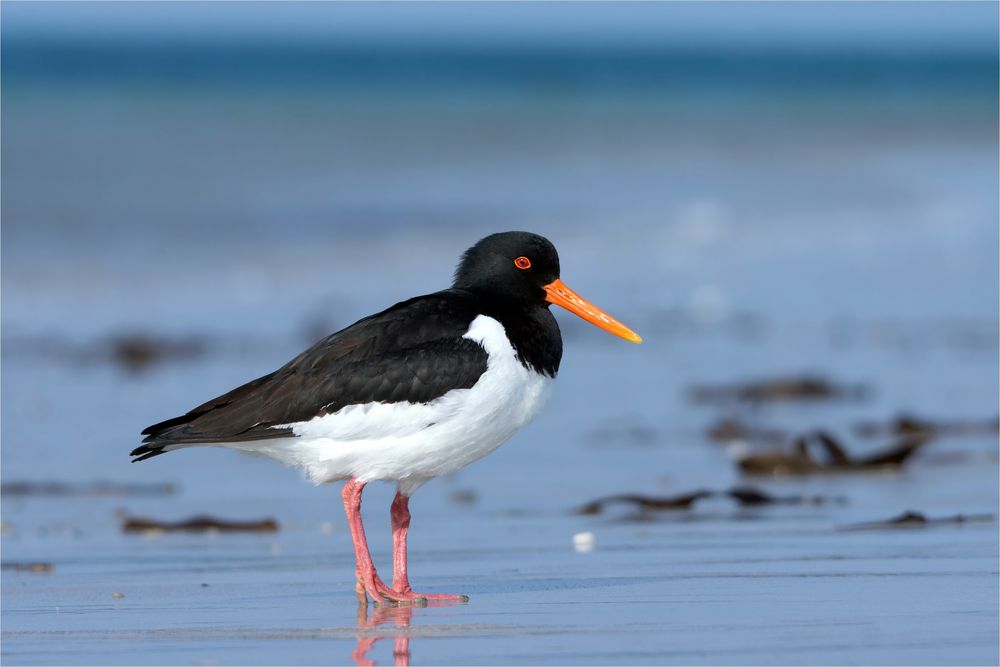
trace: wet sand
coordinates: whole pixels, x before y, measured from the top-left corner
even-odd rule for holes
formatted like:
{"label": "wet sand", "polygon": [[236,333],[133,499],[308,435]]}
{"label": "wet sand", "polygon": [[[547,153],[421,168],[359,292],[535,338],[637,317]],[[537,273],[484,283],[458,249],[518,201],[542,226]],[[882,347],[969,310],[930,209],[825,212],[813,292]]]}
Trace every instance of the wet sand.
{"label": "wet sand", "polygon": [[[461,591],[470,595],[470,603],[454,607],[370,610],[365,623],[354,608],[348,537],[320,537],[313,530],[274,539],[144,540],[56,560],[53,574],[4,573],[4,651],[7,664],[348,664],[374,638],[368,657],[387,665],[398,637],[408,639],[412,664],[797,664],[816,662],[846,664],[983,664],[996,657],[996,527],[991,525],[899,533],[841,534],[830,529],[830,517],[811,512],[688,516],[666,522],[598,523],[563,517],[424,517],[422,536],[414,539],[414,570],[423,585],[433,591]],[[568,534],[582,528],[595,532],[597,545],[591,553],[574,553]]]}
{"label": "wet sand", "polygon": [[[307,664],[394,663],[393,647],[406,640],[412,664],[800,664],[983,664],[997,659],[997,523],[844,532],[843,526],[889,518],[911,508],[935,516],[993,511],[997,490],[995,436],[983,433],[935,439],[903,470],[752,481],[772,495],[820,494],[844,497],[843,503],[743,508],[726,498],[704,498],[687,510],[639,513],[627,506],[609,506],[599,515],[576,514],[585,501],[616,492],[667,494],[744,484],[727,447],[710,442],[699,427],[711,422],[715,409],[687,407],[681,386],[660,413],[636,400],[609,399],[587,374],[628,377],[642,360],[621,357],[621,348],[597,339],[577,341],[569,357],[588,360],[566,367],[563,388],[539,421],[493,456],[449,479],[434,481],[414,497],[411,557],[415,588],[469,594],[470,603],[451,607],[375,610],[359,620],[353,589],[351,548],[335,487],[313,488],[269,461],[220,450],[193,451],[163,457],[156,466],[128,464],[109,449],[91,466],[138,481],[170,479],[178,486],[175,495],[5,496],[4,561],[50,561],[52,572],[3,571],[3,648],[7,664]],[[237,521],[277,516],[281,530],[265,534],[123,534],[120,519],[126,513],[175,520],[208,511]],[[637,409],[660,435],[653,444],[596,443],[586,434]],[[860,415],[880,414],[892,400],[778,408],[780,416],[853,422]],[[388,567],[388,485],[376,485],[366,494],[365,511],[376,561]],[[184,388],[164,380],[143,399],[158,403]],[[592,549],[574,548],[574,534],[593,533]],[[62,468],[57,461],[38,462],[38,475],[51,475]],[[207,368],[225,376],[235,365],[225,359]],[[947,405],[947,397],[928,390],[927,403]],[[664,353],[678,354],[693,342],[675,341]],[[164,372],[163,377],[196,371],[193,367]]]}

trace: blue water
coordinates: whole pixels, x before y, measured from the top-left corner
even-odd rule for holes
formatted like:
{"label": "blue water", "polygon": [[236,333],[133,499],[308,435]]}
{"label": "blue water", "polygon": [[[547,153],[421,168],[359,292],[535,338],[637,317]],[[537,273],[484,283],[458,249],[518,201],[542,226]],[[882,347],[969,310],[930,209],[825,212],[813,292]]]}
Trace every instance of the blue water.
{"label": "blue water", "polygon": [[[852,424],[908,411],[940,419],[990,418],[997,412],[997,63],[992,55],[769,51],[746,54],[683,50],[365,49],[359,46],[58,42],[3,40],[2,312],[3,330],[2,478],[18,479],[173,481],[181,490],[174,498],[3,499],[3,560],[53,562],[50,575],[3,571],[3,660],[10,664],[349,664],[361,638],[378,638],[369,655],[384,664],[397,638],[408,639],[412,664],[989,664],[997,662],[997,524],[846,534],[837,527],[917,510],[933,516],[995,512],[998,500],[996,434],[936,440],[901,473],[757,481],[770,492],[844,495],[847,504],[740,510],[719,500],[651,521],[624,522],[620,513],[581,518],[572,509],[599,496],[627,492],[667,494],[739,484],[733,450],[707,441],[703,430],[725,412],[686,401],[689,385],[809,371],[874,387],[870,401],[773,405],[742,415],[767,428],[833,430],[860,454],[886,443],[853,437]],[[447,285],[459,253],[487,232],[520,228],[541,232],[557,243],[566,282],[645,336],[641,348],[623,343],[560,313],[567,350],[554,399],[545,414],[492,456],[415,496],[411,575],[419,588],[470,594],[469,605],[355,616],[350,545],[335,489],[310,487],[272,462],[215,450],[186,451],[134,466],[127,457],[140,429],[279,365],[320,335],[394,302]],[[118,531],[120,509],[169,519],[207,511],[232,518],[277,517],[283,530],[271,536],[128,536]],[[206,339],[206,355],[131,372],[86,353],[122,331]],[[386,562],[389,487],[365,494],[375,559]],[[574,552],[572,537],[584,531],[595,535],[594,551]],[[634,425],[654,434],[645,444],[616,435]],[[450,498],[474,490],[471,505]]]}

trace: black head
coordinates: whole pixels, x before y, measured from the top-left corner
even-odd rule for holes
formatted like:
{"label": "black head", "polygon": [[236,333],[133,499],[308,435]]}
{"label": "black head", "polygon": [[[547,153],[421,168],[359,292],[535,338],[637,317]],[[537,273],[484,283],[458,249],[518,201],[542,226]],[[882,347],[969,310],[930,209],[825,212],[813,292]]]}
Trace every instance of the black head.
{"label": "black head", "polygon": [[527,232],[502,232],[485,237],[465,252],[456,270],[453,286],[475,292],[492,299],[505,301],[512,300],[527,306],[547,306],[545,287],[560,277],[559,257],[554,247],[545,237]]}
{"label": "black head", "polygon": [[555,321],[547,309],[549,304],[555,304],[565,308],[594,325],[632,342],[639,343],[642,339],[633,331],[578,295],[560,279],[559,258],[553,245],[546,238],[527,232],[505,232],[487,236],[465,252],[456,271],[453,287],[470,291],[485,299],[491,313],[499,315],[505,328],[512,323],[511,316],[519,314],[535,321],[550,321],[558,336]]}

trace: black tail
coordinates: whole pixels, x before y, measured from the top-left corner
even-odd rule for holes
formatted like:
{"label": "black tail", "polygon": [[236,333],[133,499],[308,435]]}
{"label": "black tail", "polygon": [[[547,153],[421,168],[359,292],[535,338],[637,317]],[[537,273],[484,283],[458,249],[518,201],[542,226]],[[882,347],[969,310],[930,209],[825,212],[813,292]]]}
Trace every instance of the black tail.
{"label": "black tail", "polygon": [[178,440],[177,435],[186,429],[182,428],[199,416],[191,412],[150,426],[144,429],[140,434],[146,436],[143,440],[143,444],[130,452],[130,456],[135,457],[131,462],[138,462],[166,453],[166,447]]}
{"label": "black tail", "polygon": [[157,456],[180,446],[265,439],[291,434],[291,429],[275,429],[257,418],[257,412],[264,399],[258,391],[274,378],[276,372],[258,378],[207,402],[182,415],[152,425],[141,431],[144,438],[141,445],[130,453],[136,462]]}
{"label": "black tail", "polygon": [[130,452],[130,456],[137,457],[132,459],[132,463],[141,461],[166,453],[165,444],[144,444]]}

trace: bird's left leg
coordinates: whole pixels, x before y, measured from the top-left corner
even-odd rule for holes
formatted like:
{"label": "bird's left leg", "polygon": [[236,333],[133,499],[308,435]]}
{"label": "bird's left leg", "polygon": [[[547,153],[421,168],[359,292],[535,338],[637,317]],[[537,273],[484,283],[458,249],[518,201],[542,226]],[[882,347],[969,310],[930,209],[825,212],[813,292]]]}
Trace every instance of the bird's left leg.
{"label": "bird's left leg", "polygon": [[406,600],[438,600],[458,602],[467,602],[469,597],[462,595],[436,594],[419,594],[412,591],[408,578],[407,569],[407,536],[410,523],[410,514],[408,508],[409,497],[398,490],[391,506],[391,518],[393,538],[393,583],[392,592]]}

